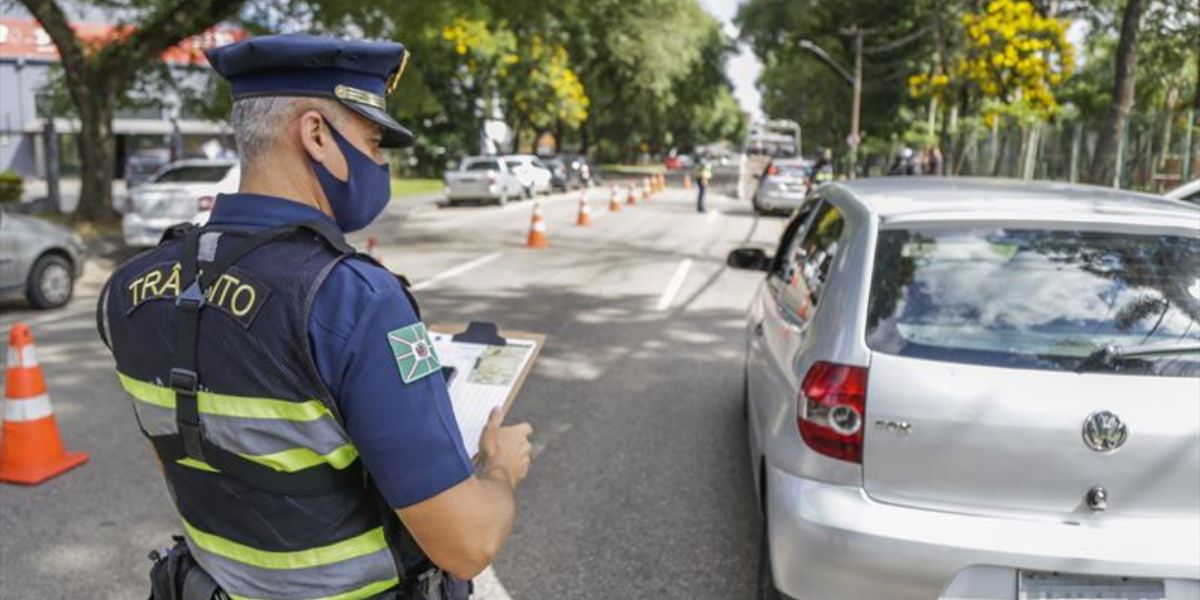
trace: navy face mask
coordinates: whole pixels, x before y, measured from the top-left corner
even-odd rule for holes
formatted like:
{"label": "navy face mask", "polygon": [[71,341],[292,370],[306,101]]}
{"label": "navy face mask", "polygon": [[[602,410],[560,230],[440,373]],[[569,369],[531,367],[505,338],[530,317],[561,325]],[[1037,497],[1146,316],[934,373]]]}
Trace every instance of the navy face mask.
{"label": "navy face mask", "polygon": [[327,120],[327,125],[344,157],[348,168],[348,177],[346,181],[338,179],[321,163],[309,158],[321,186],[333,212],[335,222],[343,232],[349,233],[363,229],[381,213],[390,199],[390,185],[389,164],[377,164],[371,157],[363,153],[341,135]]}

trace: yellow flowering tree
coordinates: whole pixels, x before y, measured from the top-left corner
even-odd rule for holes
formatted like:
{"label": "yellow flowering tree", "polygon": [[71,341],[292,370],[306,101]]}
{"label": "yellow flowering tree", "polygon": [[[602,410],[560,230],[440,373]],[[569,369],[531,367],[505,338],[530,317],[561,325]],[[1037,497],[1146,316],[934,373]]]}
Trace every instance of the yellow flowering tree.
{"label": "yellow flowering tree", "polygon": [[518,60],[502,68],[501,76],[505,83],[507,106],[520,127],[532,127],[536,132],[558,127],[575,130],[587,119],[590,101],[583,84],[571,67],[568,52],[564,45],[547,42],[540,34],[530,34],[518,46]]}
{"label": "yellow flowering tree", "polygon": [[1066,36],[1070,21],[1042,16],[1028,0],[991,0],[982,14],[965,14],[962,19],[966,37],[965,55],[958,61],[957,74],[976,89],[984,100],[984,118],[990,122],[1000,113],[1027,115],[1041,122],[1057,114],[1059,107],[1054,91],[1074,70],[1074,49]]}
{"label": "yellow flowering tree", "polygon": [[460,59],[462,84],[474,90],[474,95],[485,103],[487,114],[492,113],[490,104],[494,92],[501,98],[506,117],[518,135],[526,128],[539,132],[554,128],[577,129],[587,118],[590,101],[583,84],[571,66],[569,54],[564,44],[548,42],[542,34],[535,32],[519,35],[508,28],[506,23],[493,24],[483,20],[458,17],[442,29],[442,39]]}

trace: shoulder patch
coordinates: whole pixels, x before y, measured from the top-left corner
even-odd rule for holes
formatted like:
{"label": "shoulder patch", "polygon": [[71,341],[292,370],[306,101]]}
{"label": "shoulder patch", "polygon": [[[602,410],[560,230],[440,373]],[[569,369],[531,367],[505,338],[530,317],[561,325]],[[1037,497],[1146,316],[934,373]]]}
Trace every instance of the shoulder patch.
{"label": "shoulder patch", "polygon": [[[205,292],[206,302],[238,321],[245,328],[249,327],[271,294],[271,289],[237,266],[232,266]],[[130,314],[147,302],[157,300],[175,300],[185,285],[180,280],[181,267],[179,261],[157,263],[141,273],[129,283],[124,291],[126,314]]]}
{"label": "shoulder patch", "polygon": [[397,367],[404,383],[411,383],[439,370],[441,365],[424,323],[419,322],[387,333],[387,338],[396,361]]}

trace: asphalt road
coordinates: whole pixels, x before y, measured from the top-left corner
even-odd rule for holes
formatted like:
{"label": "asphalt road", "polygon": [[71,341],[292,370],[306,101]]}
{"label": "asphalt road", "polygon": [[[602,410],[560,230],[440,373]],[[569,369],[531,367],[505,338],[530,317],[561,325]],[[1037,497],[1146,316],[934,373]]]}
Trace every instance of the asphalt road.
{"label": "asphalt road", "polygon": [[[742,244],[771,246],[781,230],[779,220],[754,218],[745,203],[717,197],[707,215],[694,212],[692,191],[669,190],[640,205],[609,214],[606,189],[591,191],[592,226],[575,227],[577,193],[544,199],[550,247],[540,251],[523,247],[531,213],[528,201],[503,207],[439,208],[424,201],[415,206],[396,202],[374,227],[351,238],[361,246],[368,235],[376,235],[384,264],[414,281],[427,323],[493,320],[503,327],[546,333],[547,345],[509,419],[533,423],[535,456],[529,479],[518,493],[519,519],[498,563],[477,582],[484,600],[607,598],[752,598],[758,558],[758,527],[740,408],[744,316],[757,276],[725,268],[724,254]],[[39,313],[9,304],[0,305],[0,332],[19,319],[32,325],[58,421],[69,448],[91,453],[89,464],[32,489],[0,484],[0,599],[145,599],[148,549],[167,545],[179,527],[146,443],[141,438],[94,325],[95,296],[111,265],[91,264],[68,308]]]}

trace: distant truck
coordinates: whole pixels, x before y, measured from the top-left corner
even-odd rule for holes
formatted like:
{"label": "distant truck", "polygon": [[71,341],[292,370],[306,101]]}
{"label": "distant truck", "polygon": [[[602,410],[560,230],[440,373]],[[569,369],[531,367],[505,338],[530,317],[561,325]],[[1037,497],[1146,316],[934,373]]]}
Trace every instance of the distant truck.
{"label": "distant truck", "polygon": [[484,202],[492,202],[498,205],[506,204],[508,200],[532,195],[532,190],[524,185],[502,157],[494,156],[476,156],[465,158],[457,170],[447,171],[444,175],[445,193],[450,203],[454,204],[466,200]]}

